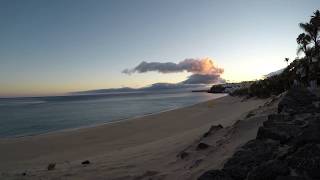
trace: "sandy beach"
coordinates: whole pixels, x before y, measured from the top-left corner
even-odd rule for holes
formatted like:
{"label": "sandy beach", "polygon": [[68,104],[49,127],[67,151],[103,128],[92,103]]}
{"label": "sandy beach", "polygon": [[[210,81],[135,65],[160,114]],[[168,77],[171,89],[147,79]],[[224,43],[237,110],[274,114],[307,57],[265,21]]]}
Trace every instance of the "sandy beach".
{"label": "sandy beach", "polygon": [[[258,128],[265,119],[263,111],[268,115],[268,111],[274,111],[273,106],[266,108],[258,108],[265,105],[269,99],[245,99],[237,97],[226,96],[221,98],[183,108],[120,122],[82,129],[18,138],[0,139],[0,179],[145,179],[149,177],[156,179],[195,179],[201,173],[210,168],[219,168],[227,158],[231,156],[238,146],[255,137]],[[210,151],[197,152],[194,147],[201,139],[202,135],[213,125],[221,124],[224,128],[216,133],[206,141],[213,147]],[[184,150],[188,150],[192,153],[187,159],[180,159],[176,156]],[[56,168],[51,171],[47,171],[48,163],[56,163]],[[84,165],[80,163],[89,159],[90,165]],[[255,117],[255,111],[260,111],[259,117]],[[210,157],[211,161],[206,163],[205,158]],[[250,117],[247,113],[253,113]]]}

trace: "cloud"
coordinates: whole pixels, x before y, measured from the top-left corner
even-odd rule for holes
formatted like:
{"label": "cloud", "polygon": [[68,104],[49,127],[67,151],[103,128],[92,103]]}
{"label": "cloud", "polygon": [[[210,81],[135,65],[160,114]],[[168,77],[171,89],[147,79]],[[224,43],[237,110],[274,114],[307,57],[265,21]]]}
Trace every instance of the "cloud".
{"label": "cloud", "polygon": [[188,58],[178,63],[168,62],[163,63],[159,62],[146,62],[144,61],[135,67],[131,69],[126,69],[121,72],[130,75],[134,73],[144,73],[153,71],[161,73],[166,73],[189,72],[193,74],[187,78],[188,79],[180,83],[187,84],[212,84],[221,82],[225,82],[220,76],[225,70],[216,66],[211,58]]}
{"label": "cloud", "polygon": [[219,74],[223,73],[224,70],[215,66],[212,59],[208,58],[197,59],[189,58],[191,59],[186,59],[178,63],[166,62],[167,63],[153,62],[146,62],[144,61],[134,68],[130,69],[126,69],[122,72],[126,74],[139,73],[143,73],[151,71],[156,71],[160,73],[173,73],[186,71],[188,72],[202,74],[213,74],[211,73]]}

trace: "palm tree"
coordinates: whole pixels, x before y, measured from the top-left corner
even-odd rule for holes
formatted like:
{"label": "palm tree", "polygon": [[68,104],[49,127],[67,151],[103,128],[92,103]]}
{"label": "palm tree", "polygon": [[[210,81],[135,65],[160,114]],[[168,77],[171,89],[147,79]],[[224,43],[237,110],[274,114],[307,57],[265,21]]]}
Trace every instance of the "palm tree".
{"label": "palm tree", "polygon": [[316,12],[315,10],[313,17],[312,15],[309,23],[301,23],[299,24],[300,28],[302,28],[306,33],[306,34],[310,36],[312,42],[313,42],[315,50],[315,53],[318,54],[319,50],[319,40],[320,22],[320,12],[318,9]]}
{"label": "palm tree", "polygon": [[311,16],[311,18],[310,22],[315,25],[319,27],[320,25],[320,11],[318,10],[315,11],[313,16]]}
{"label": "palm tree", "polygon": [[318,28],[312,24],[310,23],[300,23],[299,26],[306,32],[309,37],[310,35],[310,37],[314,44],[316,49],[318,48],[318,32],[319,28]]}
{"label": "palm tree", "polygon": [[307,47],[310,43],[311,41],[311,37],[308,35],[304,33],[301,33],[297,38],[296,40],[299,45],[299,47],[297,51],[297,53],[298,55],[301,51],[305,53],[306,57],[307,55]]}

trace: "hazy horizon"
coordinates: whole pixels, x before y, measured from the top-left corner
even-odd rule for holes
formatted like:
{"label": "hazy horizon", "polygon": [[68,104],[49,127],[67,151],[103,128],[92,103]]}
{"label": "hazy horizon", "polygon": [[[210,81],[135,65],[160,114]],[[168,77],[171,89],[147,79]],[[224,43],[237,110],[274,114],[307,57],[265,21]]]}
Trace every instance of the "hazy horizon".
{"label": "hazy horizon", "polygon": [[[316,0],[253,1],[249,0],[237,1],[179,1],[149,1],[145,0],[131,1],[96,1],[92,2],[83,0],[77,1],[48,1],[32,0],[28,1],[2,0],[0,4],[0,20],[2,24],[0,31],[0,97],[57,95],[77,91],[126,87],[139,88],[151,85],[156,83],[209,84],[226,81],[236,82],[256,79],[287,66],[283,59],[288,56],[292,61],[296,56],[296,38],[301,31],[297,23],[307,21],[314,10],[320,6],[320,2]],[[194,66],[202,66],[195,70]]]}

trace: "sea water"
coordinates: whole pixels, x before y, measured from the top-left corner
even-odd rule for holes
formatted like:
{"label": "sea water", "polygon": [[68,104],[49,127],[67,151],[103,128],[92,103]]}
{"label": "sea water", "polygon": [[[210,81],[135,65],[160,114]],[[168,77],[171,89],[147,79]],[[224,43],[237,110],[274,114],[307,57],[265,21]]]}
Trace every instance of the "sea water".
{"label": "sea water", "polygon": [[135,93],[100,94],[92,95],[80,95],[62,96],[40,97],[14,98],[4,98],[0,99],[0,137],[15,137],[33,135],[69,129],[79,128],[124,120],[131,118],[169,110],[188,106],[223,96],[223,94],[195,93],[188,92],[139,92]]}

